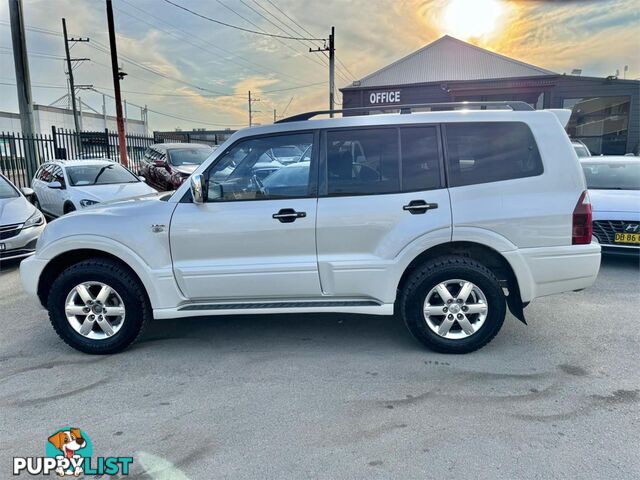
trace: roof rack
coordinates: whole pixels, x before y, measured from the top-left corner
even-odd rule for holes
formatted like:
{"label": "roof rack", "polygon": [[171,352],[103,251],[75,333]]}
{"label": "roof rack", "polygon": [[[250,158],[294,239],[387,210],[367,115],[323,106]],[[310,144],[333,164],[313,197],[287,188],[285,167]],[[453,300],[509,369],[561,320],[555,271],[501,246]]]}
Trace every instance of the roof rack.
{"label": "roof rack", "polygon": [[468,102],[453,102],[433,103],[398,105],[382,105],[341,109],[312,111],[299,114],[278,120],[274,123],[283,123],[307,120],[319,115],[326,114],[345,113],[358,113],[366,115],[371,111],[386,110],[400,110],[400,113],[405,114],[412,113],[412,110],[420,108],[443,109],[451,109],[469,107],[507,107],[514,111],[531,111],[535,109],[526,102],[520,101],[470,101]]}

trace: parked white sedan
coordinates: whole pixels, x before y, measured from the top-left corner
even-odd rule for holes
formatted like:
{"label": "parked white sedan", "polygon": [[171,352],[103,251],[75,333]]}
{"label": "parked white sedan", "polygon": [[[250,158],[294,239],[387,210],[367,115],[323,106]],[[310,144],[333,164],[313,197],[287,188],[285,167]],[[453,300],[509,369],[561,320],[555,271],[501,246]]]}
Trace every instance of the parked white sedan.
{"label": "parked white sedan", "polygon": [[35,206],[51,217],[57,217],[73,211],[99,203],[139,196],[157,192],[123,166],[110,160],[92,159],[90,160],[57,160],[45,163],[38,169],[32,182],[34,193],[33,201]]}
{"label": "parked white sedan", "polygon": [[45,219],[41,212],[30,203],[26,197],[32,194],[31,189],[24,188],[19,191],[7,178],[0,174],[0,265],[6,260],[26,257],[34,253],[37,239],[42,232],[46,223]]}

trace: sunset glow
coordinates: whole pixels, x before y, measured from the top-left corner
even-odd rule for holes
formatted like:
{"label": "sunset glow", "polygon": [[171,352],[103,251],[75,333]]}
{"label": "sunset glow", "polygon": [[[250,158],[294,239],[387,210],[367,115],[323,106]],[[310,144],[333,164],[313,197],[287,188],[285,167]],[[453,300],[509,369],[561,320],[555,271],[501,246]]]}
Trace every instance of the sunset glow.
{"label": "sunset glow", "polygon": [[492,33],[496,28],[498,24],[499,18],[504,12],[504,6],[500,0],[451,0],[446,8],[443,16],[444,26],[446,32],[458,38],[467,39],[475,37],[480,37]]}

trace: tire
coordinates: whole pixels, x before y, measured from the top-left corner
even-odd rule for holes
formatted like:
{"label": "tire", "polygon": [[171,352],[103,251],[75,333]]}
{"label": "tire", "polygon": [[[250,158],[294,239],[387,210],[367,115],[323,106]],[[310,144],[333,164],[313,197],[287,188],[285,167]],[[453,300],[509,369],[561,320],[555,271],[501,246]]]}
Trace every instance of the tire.
{"label": "tire", "polygon": [[32,203],[38,210],[42,211],[40,203],[37,197],[34,194]]}
{"label": "tire", "polygon": [[[441,353],[458,354],[468,353],[480,349],[491,341],[501,329],[506,313],[506,303],[504,294],[498,280],[490,270],[477,261],[461,256],[445,256],[429,261],[414,271],[405,282],[399,297],[399,311],[409,330],[415,338],[428,348]],[[475,287],[465,303],[460,300],[464,297],[463,288],[467,287],[467,282]],[[452,298],[450,305],[443,299],[448,291]],[[440,297],[438,285],[445,285],[446,291],[442,291],[444,295]],[[462,315],[462,320],[467,330],[458,321],[458,315]],[[484,311],[485,313],[470,313],[474,310]],[[482,304],[487,304],[484,310]],[[444,337],[441,332],[446,332]]]}
{"label": "tire", "polygon": [[[103,258],[93,258],[74,264],[63,271],[53,282],[48,298],[47,306],[51,323],[55,331],[65,343],[79,351],[90,354],[112,354],[122,351],[138,339],[152,317],[152,310],[144,288],[139,279],[118,262]],[[66,308],[69,302],[75,303],[79,309],[84,303],[75,287],[81,285],[90,285],[89,289],[94,302],[98,299],[101,285],[106,285],[112,289],[110,297],[102,303],[100,308],[116,310],[122,307],[123,316],[98,316],[98,311],[90,311],[96,319],[91,331],[85,336],[78,329],[90,316],[72,316],[80,321],[68,320]],[[111,337],[98,323],[98,318],[108,320],[112,330]]]}

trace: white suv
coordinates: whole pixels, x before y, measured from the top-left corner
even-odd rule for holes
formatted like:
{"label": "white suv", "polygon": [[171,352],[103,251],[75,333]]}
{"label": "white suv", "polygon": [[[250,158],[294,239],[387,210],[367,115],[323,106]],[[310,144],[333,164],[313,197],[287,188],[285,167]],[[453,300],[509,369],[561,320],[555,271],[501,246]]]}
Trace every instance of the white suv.
{"label": "white suv", "polygon": [[[123,349],[137,339],[148,320],[180,317],[268,313],[336,312],[387,315],[399,313],[414,336],[429,348],[446,353],[467,353],[485,345],[500,331],[507,307],[524,323],[523,308],[535,298],[589,287],[595,280],[600,265],[600,246],[591,242],[591,210],[581,166],[559,119],[567,119],[566,112],[534,111],[526,104],[510,103],[511,110],[483,104],[484,110],[454,110],[404,114],[356,115],[333,119],[309,120],[316,112],[237,132],[194,172],[190,179],[174,193],[121,202],[77,212],[49,224],[39,241],[36,254],[21,264],[23,286],[48,309],[52,326],[66,343],[87,353],[112,353]],[[265,176],[257,172],[263,152],[285,146],[310,152],[309,158]]]}

